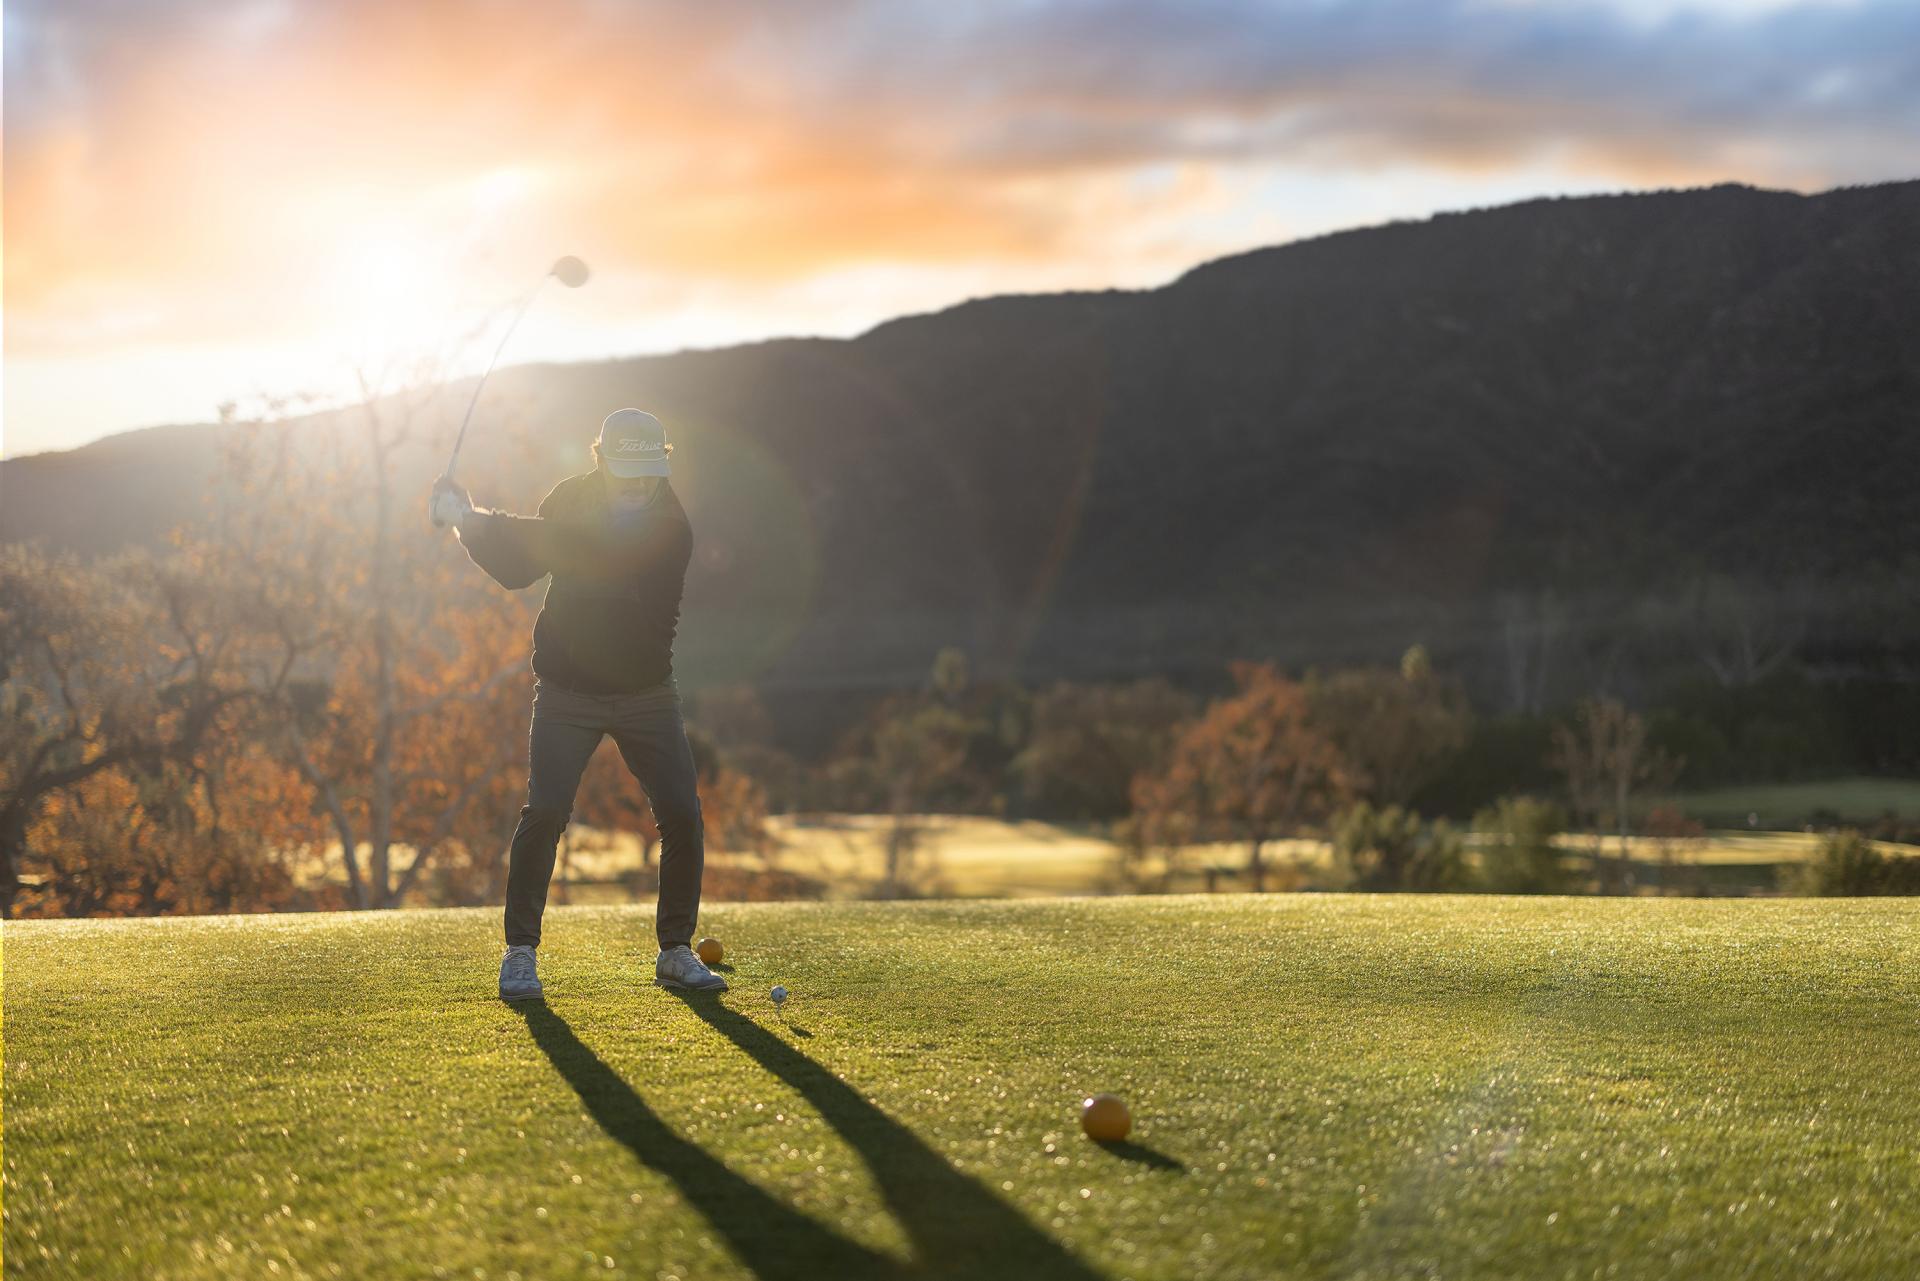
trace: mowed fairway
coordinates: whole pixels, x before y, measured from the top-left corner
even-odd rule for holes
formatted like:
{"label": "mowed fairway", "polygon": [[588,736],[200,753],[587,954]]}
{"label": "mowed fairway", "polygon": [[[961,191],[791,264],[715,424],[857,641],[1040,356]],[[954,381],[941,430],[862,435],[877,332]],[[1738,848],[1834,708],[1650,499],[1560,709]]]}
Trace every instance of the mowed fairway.
{"label": "mowed fairway", "polygon": [[[703,924],[730,945],[735,991],[718,1001],[686,1002],[651,987],[650,913],[623,908],[554,910],[542,959],[549,1001],[519,1012],[494,1000],[494,911],[5,926],[5,1262],[17,1277],[939,1277],[1915,1277],[1920,1269],[1920,907],[1904,902],[1277,896],[949,904],[714,906]],[[1097,1089],[1132,1101],[1136,1144],[1107,1151],[1077,1133],[1076,1102]],[[775,981],[794,990],[783,1020],[764,995]]]}

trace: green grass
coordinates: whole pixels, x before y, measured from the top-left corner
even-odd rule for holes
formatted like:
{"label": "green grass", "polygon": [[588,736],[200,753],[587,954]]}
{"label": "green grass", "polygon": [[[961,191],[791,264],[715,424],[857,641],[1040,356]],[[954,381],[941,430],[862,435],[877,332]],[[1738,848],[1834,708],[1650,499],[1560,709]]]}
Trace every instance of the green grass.
{"label": "green grass", "polygon": [[[1278,896],[713,908],[704,923],[733,949],[735,992],[692,1004],[647,986],[649,915],[626,908],[555,911],[543,952],[549,1004],[519,1013],[493,1000],[494,912],[15,924],[5,926],[5,1257],[12,1277],[133,1277],[938,1277],[1890,1277],[1920,1276],[1920,1089],[1920,908],[1901,902]],[[1095,1089],[1132,1100],[1136,1146],[1107,1151],[1078,1135],[1076,1100]],[[778,980],[796,992],[783,1021],[763,995]]]}
{"label": "green grass", "polygon": [[1745,785],[1680,794],[1668,799],[1690,815],[1714,827],[1745,828],[1749,815],[1757,815],[1760,828],[1805,826],[1819,810],[1839,814],[1843,821],[1866,825],[1888,813],[1911,819],[1920,817],[1920,780],[1858,777],[1795,783]]}

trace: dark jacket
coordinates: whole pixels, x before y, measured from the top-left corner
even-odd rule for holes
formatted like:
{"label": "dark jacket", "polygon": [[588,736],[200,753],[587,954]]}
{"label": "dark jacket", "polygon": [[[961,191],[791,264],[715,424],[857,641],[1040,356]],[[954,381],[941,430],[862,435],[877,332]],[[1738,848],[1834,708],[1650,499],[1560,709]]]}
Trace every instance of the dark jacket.
{"label": "dark jacket", "polygon": [[561,481],[541,503],[536,517],[477,512],[459,532],[471,559],[506,588],[517,591],[550,574],[551,580],[533,634],[532,668],[541,680],[583,694],[633,693],[664,682],[672,675],[672,648],[692,545],[691,526],[669,481],[665,481],[637,528],[616,533],[608,523],[609,478],[599,470]]}

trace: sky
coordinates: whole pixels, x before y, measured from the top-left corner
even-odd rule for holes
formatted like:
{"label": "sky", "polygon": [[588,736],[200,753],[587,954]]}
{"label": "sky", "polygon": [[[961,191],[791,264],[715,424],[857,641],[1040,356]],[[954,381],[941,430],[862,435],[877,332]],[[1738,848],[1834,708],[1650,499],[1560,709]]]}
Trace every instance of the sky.
{"label": "sky", "polygon": [[579,254],[595,269],[586,289],[543,291],[507,349],[506,363],[668,351],[792,334],[852,335],[884,319],[991,293],[1158,285],[1211,257],[1328,231],[1542,196],[1741,182],[1802,191],[1920,176],[1920,4],[1910,0],[1134,0],[807,0],[640,3],[609,0],[7,0],[4,6],[4,455],[71,447],[130,427],[214,418],[223,402],[255,414],[291,397],[333,402],[426,375],[478,372],[512,307],[559,253]]}

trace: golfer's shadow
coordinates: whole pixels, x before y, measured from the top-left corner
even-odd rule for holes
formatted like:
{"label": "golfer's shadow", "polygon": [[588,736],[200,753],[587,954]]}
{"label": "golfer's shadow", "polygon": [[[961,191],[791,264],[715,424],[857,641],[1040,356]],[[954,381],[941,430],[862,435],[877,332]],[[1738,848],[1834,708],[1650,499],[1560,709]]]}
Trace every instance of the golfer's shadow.
{"label": "golfer's shadow", "polygon": [[688,998],[688,1007],[767,1070],[798,1091],[861,1157],[912,1245],[914,1260],[906,1265],[841,1235],[762,1190],[665,1124],[623,1078],[580,1041],[565,1021],[540,999],[517,1004],[534,1040],[603,1130],[647,1165],[670,1179],[762,1281],[809,1281],[813,1278],[981,1278],[986,1281],[1029,1276],[1091,1281],[1098,1275],[1003,1201],[957,1171],[944,1158],[830,1072],[757,1024],[711,999]]}
{"label": "golfer's shadow", "polygon": [[890,1212],[909,1237],[914,1260],[907,1271],[913,1276],[971,1278],[1042,1277],[1064,1281],[1094,1281],[1098,1274],[985,1187],[957,1171],[950,1162],[836,1075],[769,1030],[712,998],[683,994],[686,1006],[763,1068],[799,1093],[862,1158]]}
{"label": "golfer's shadow", "polygon": [[843,1236],[770,1195],[667,1125],[620,1075],[599,1058],[542,999],[515,1003],[536,1043],[604,1131],[647,1165],[671,1180],[690,1203],[706,1217],[744,1264],[765,1281],[809,1281],[816,1277],[897,1278],[902,1274],[898,1262]]}

